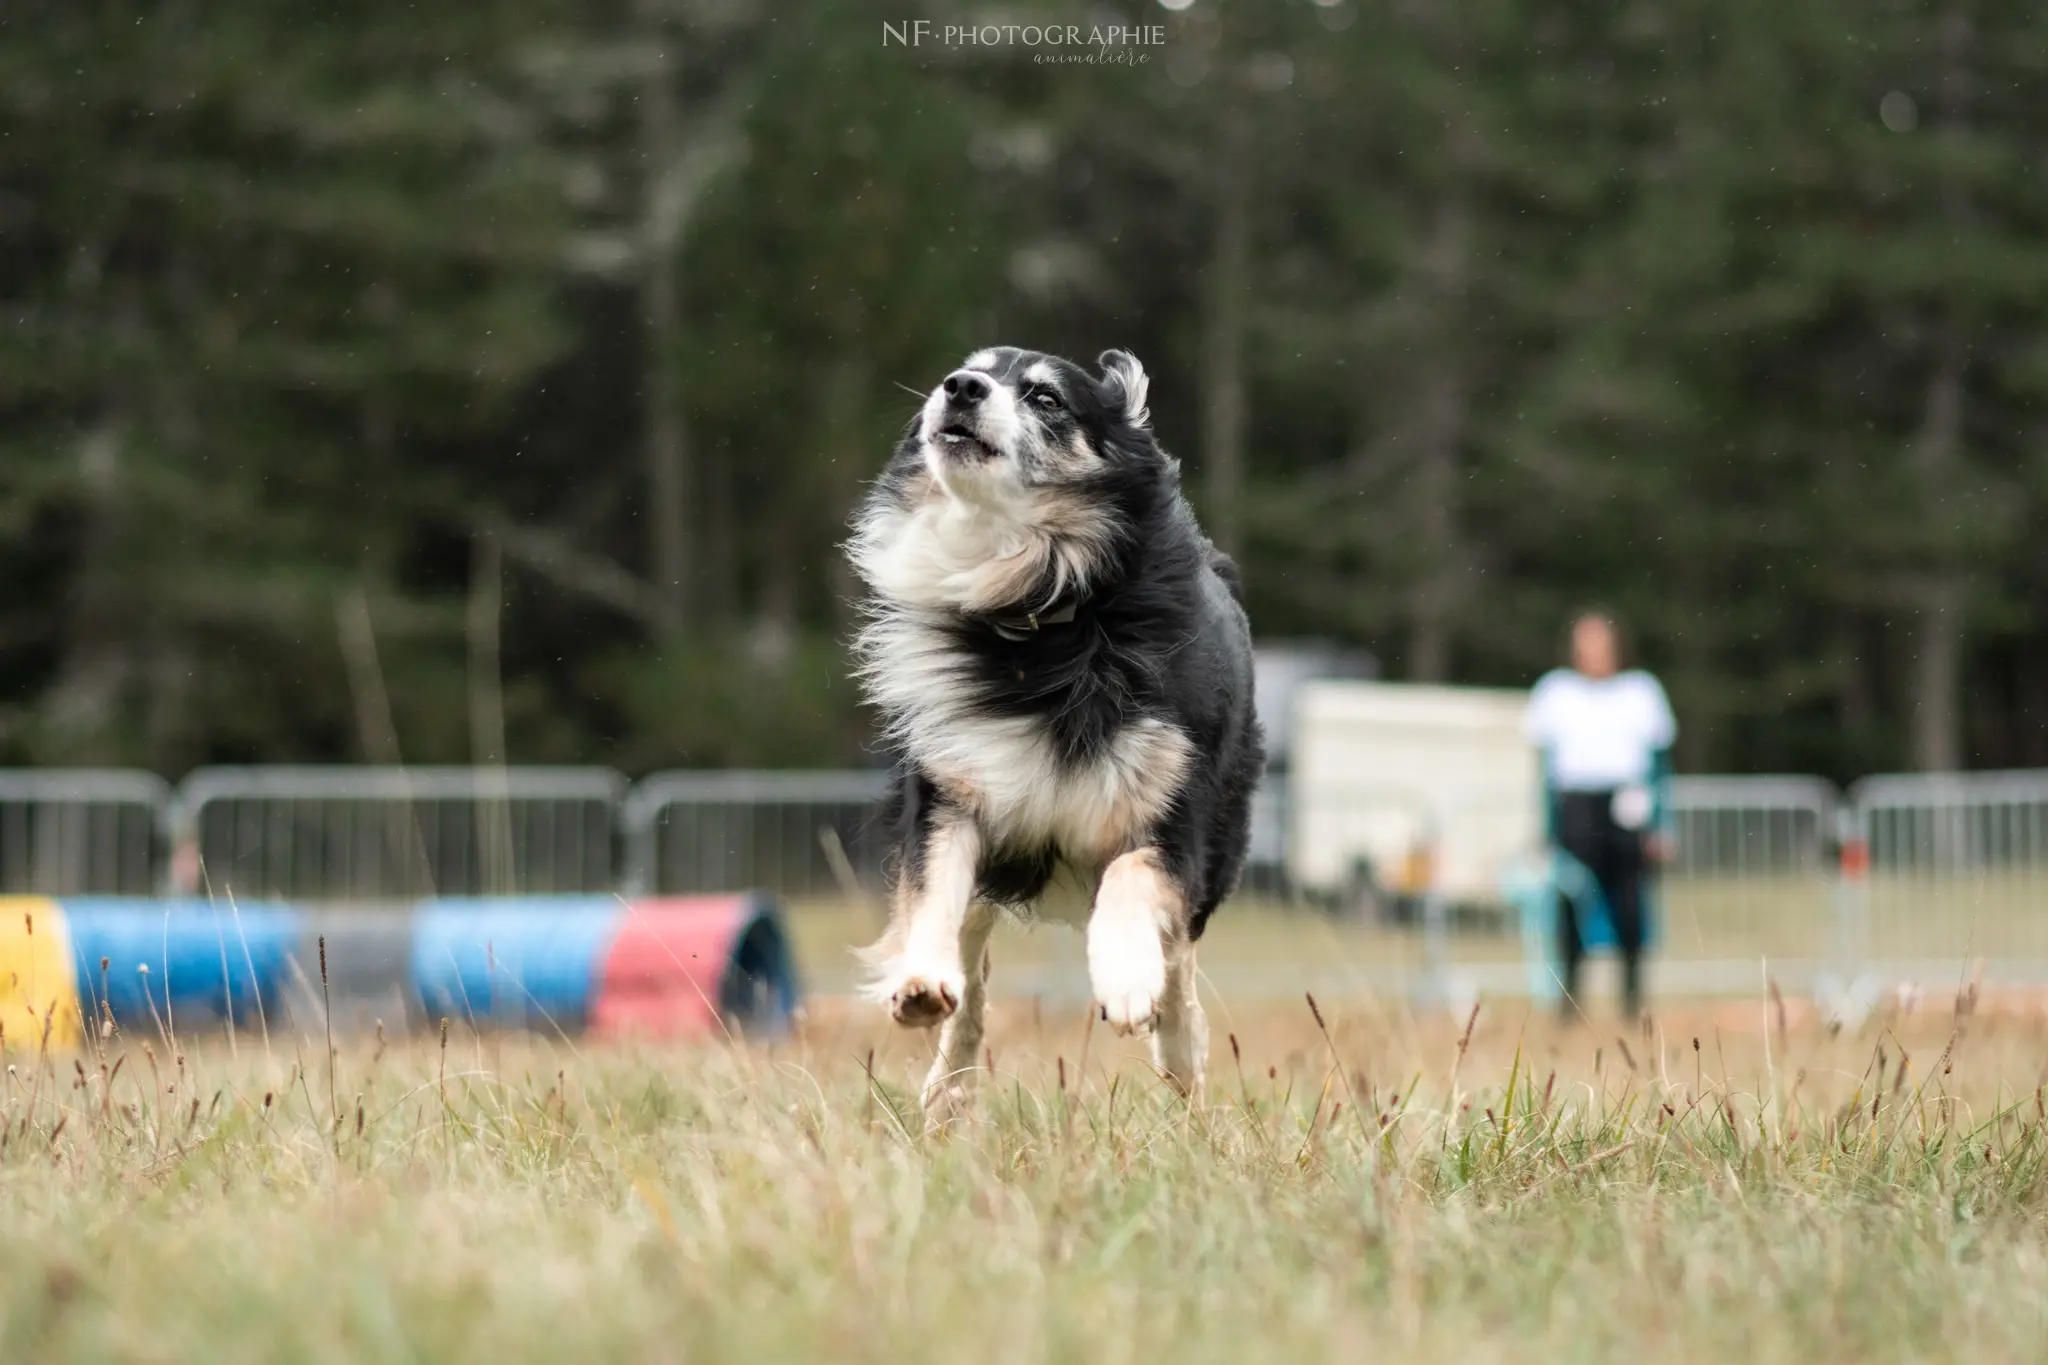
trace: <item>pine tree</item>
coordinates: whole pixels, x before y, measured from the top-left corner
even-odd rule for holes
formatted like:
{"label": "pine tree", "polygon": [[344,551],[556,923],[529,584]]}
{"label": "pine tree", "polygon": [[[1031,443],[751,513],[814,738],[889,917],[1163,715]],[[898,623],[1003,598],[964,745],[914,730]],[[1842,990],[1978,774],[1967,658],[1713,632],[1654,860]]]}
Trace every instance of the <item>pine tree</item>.
{"label": "pine tree", "polygon": [[52,548],[33,565],[63,609],[12,603],[18,677],[46,678],[18,744],[42,759],[138,758],[172,767],[199,755],[324,746],[349,720],[336,657],[335,603],[346,590],[365,592],[385,630],[458,636],[461,616],[407,584],[424,517],[455,515],[468,482],[499,458],[461,459],[563,341],[551,310],[560,241],[555,173],[507,92],[512,51],[540,16],[508,2],[427,17],[410,8],[311,16],[254,3],[206,8],[40,5],[13,14],[0,55],[0,148],[12,204],[0,257],[0,294],[8,299],[0,504]]}

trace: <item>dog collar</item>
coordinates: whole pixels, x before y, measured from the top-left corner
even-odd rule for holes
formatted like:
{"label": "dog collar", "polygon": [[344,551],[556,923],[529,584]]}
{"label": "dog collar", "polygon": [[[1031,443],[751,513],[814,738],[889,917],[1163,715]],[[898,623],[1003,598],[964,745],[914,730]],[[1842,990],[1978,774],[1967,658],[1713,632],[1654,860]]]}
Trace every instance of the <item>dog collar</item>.
{"label": "dog collar", "polygon": [[1020,642],[1028,640],[1045,627],[1072,623],[1076,616],[1076,603],[1070,602],[1062,606],[1049,610],[987,616],[982,618],[998,636],[1009,641]]}

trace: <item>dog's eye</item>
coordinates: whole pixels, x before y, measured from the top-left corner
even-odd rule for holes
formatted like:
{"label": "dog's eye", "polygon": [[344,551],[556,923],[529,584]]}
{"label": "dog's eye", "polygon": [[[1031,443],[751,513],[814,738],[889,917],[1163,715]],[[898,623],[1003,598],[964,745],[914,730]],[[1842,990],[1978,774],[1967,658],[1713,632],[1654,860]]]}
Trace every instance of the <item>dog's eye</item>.
{"label": "dog's eye", "polygon": [[1041,388],[1034,391],[1032,401],[1042,408],[1051,411],[1059,410],[1064,406],[1060,396],[1054,391],[1048,388]]}

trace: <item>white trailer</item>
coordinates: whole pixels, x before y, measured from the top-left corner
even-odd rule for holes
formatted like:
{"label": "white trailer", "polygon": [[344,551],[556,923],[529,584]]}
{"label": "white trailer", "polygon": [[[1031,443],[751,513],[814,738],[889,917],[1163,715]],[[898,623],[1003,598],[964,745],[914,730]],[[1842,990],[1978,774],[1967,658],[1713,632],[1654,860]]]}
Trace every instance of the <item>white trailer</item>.
{"label": "white trailer", "polygon": [[1305,683],[1295,698],[1289,805],[1288,866],[1294,886],[1313,894],[1348,898],[1367,888],[1361,880],[1369,875],[1371,892],[1412,898],[1433,887],[1445,904],[1499,905],[1502,875],[1512,861],[1538,851],[1544,834],[1539,759],[1522,734],[1528,691],[1347,681]]}

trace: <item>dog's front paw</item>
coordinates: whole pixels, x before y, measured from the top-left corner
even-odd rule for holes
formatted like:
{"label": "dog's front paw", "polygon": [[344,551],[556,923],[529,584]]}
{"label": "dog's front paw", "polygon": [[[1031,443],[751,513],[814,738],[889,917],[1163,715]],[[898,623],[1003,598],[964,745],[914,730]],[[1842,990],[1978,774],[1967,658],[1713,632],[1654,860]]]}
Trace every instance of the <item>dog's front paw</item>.
{"label": "dog's front paw", "polygon": [[1104,1021],[1122,1034],[1144,1033],[1153,1027],[1165,989],[1165,957],[1156,932],[1145,922],[1122,925],[1104,923],[1099,919],[1090,929],[1089,961],[1092,986]]}
{"label": "dog's front paw", "polygon": [[948,979],[936,974],[914,974],[907,977],[895,988],[889,999],[890,1013],[898,1024],[908,1027],[931,1027],[940,1024],[955,1012],[964,994],[964,978]]}
{"label": "dog's front paw", "polygon": [[1140,992],[1098,1000],[1100,1017],[1120,1034],[1128,1035],[1149,1033],[1154,1027],[1158,1010],[1158,997]]}

